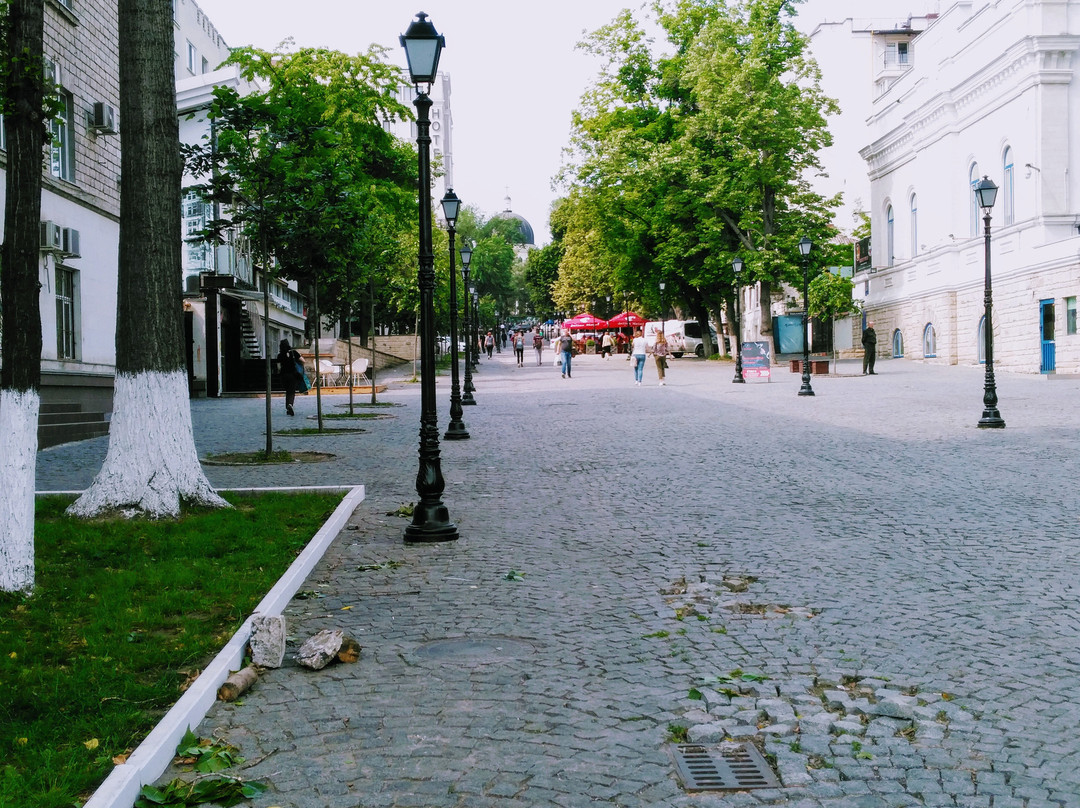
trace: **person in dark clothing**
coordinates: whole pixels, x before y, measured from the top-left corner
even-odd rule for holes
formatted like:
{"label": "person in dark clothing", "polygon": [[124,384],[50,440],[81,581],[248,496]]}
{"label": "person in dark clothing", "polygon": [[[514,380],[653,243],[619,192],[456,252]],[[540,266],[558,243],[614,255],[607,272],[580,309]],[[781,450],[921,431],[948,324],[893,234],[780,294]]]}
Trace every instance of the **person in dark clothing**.
{"label": "person in dark clothing", "polygon": [[872,322],[868,322],[867,327],[863,330],[861,341],[864,349],[863,364],[863,375],[877,375],[874,370],[876,355],[876,349],[877,337]]}
{"label": "person in dark clothing", "polygon": [[302,359],[299,353],[292,349],[287,339],[282,339],[279,344],[279,353],[276,360],[279,365],[279,372],[285,391],[286,412],[290,416],[295,415],[293,407],[296,393],[298,388],[302,383],[303,376],[301,371]]}

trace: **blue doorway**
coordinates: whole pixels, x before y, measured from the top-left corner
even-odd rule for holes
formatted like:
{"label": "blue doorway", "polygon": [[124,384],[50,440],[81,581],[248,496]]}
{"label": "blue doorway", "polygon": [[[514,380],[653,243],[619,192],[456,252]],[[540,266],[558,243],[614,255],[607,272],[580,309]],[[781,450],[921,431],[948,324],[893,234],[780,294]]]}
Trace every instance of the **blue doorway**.
{"label": "blue doorway", "polygon": [[1054,372],[1056,368],[1055,341],[1055,318],[1054,299],[1040,301],[1040,324],[1041,346],[1041,359],[1040,372],[1044,374]]}

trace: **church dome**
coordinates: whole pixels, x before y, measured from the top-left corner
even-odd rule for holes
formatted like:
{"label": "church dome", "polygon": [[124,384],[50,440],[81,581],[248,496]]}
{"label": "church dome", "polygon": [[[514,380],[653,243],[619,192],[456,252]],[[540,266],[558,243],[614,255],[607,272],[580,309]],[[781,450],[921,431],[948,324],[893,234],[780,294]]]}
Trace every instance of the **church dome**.
{"label": "church dome", "polygon": [[495,218],[516,221],[518,226],[518,233],[520,237],[520,243],[524,245],[531,246],[535,245],[534,231],[530,223],[522,216],[511,211],[511,201],[508,195],[504,200],[505,207],[504,211],[496,214]]}

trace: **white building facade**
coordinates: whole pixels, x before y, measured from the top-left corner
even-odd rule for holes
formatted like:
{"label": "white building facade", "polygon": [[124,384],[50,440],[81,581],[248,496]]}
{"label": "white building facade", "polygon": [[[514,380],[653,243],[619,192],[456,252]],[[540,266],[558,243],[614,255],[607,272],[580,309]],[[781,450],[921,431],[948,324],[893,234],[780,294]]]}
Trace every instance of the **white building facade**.
{"label": "white building facade", "polygon": [[856,293],[862,295],[868,319],[875,321],[880,354],[950,364],[983,362],[984,262],[983,218],[975,203],[972,185],[985,174],[1000,187],[992,218],[993,337],[996,367],[1030,373],[1080,372],[1080,342],[1075,315],[1080,282],[1080,130],[1070,114],[1079,104],[1075,54],[1080,43],[1080,0],[958,0],[910,42],[910,67],[875,98],[869,122],[869,144],[860,152],[869,167],[873,247],[873,268],[856,276]]}
{"label": "white building facade", "polygon": [[[183,289],[190,394],[214,397],[227,393],[265,388],[265,357],[277,355],[278,341],[287,338],[292,346],[304,344],[306,303],[295,282],[269,276],[269,346],[266,342],[267,326],[266,275],[253,258],[254,250],[246,237],[233,229],[226,232],[226,243],[217,245],[196,238],[210,221],[229,215],[220,206],[205,200],[193,187],[204,179],[185,173],[182,232],[187,240],[183,249],[183,278],[177,278]],[[230,66],[177,81],[177,100],[181,143],[206,145],[213,137],[212,123],[207,117],[215,86],[229,86],[244,94],[253,88],[240,77],[238,67]]]}
{"label": "white building facade", "polygon": [[[57,87],[60,112],[52,124],[53,142],[49,148],[43,174],[39,279],[41,286],[40,311],[43,333],[41,395],[44,423],[50,406],[59,405],[98,414],[103,420],[112,408],[117,298],[120,150],[116,113],[119,103],[117,12],[115,1],[87,0],[75,6],[63,3],[45,3],[44,53],[47,72]],[[0,169],[6,169],[6,146],[0,133]],[[53,443],[46,429],[40,432],[42,447]],[[0,180],[0,213],[7,193]],[[67,434],[63,439],[101,433]]]}

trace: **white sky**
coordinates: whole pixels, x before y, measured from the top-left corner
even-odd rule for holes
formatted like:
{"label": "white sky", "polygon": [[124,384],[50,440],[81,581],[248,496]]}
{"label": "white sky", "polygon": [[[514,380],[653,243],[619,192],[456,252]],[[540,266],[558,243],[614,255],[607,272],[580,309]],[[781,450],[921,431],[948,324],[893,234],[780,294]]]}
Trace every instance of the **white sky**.
{"label": "white sky", "polygon": [[[326,47],[349,53],[364,51],[373,42],[390,48],[389,59],[404,67],[404,55],[398,40],[419,10],[427,12],[432,23],[447,40],[439,68],[451,75],[455,190],[462,201],[489,216],[503,210],[503,201],[509,192],[513,210],[532,223],[538,244],[549,242],[548,211],[556,195],[550,183],[562,163],[561,151],[569,141],[570,114],[597,73],[599,63],[574,48],[583,35],[607,23],[623,8],[638,9],[644,0],[545,0],[542,4],[513,0],[289,0],[196,0],[230,47],[250,45],[269,50],[290,36],[301,47]],[[897,21],[907,18],[907,8],[935,6],[937,0],[808,0],[800,12],[805,25],[827,19],[896,15]]]}

